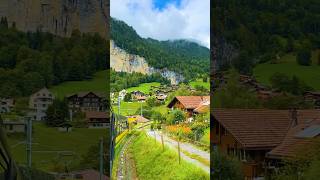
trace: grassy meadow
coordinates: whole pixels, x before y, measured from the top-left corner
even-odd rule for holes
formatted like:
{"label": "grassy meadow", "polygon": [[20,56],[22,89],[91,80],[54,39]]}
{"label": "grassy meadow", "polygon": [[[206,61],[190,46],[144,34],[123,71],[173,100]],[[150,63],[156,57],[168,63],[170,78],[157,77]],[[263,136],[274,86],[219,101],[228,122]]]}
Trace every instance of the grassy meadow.
{"label": "grassy meadow", "polygon": [[86,91],[103,92],[107,93],[107,88],[108,84],[107,79],[107,75],[108,71],[106,70],[102,71],[100,71],[95,74],[93,78],[94,79],[83,81],[70,81],[62,83],[56,86],[51,87],[50,90],[51,91],[53,92],[55,96],[59,98],[63,98],[66,95],[78,92]]}
{"label": "grassy meadow", "polygon": [[288,54],[282,57],[277,64],[273,64],[269,63],[269,62],[257,65],[254,69],[254,75],[258,81],[259,82],[264,83],[262,84],[270,85],[270,78],[274,73],[278,72],[286,74],[290,76],[296,75],[299,79],[301,79],[308,85],[312,87],[316,90],[320,90],[320,65],[317,65],[316,60],[317,56],[317,52],[316,51],[312,53],[312,58],[313,64],[310,66],[302,66],[297,64],[296,60],[296,56],[293,54]]}
{"label": "grassy meadow", "polygon": [[152,89],[151,86],[159,87],[160,85],[161,84],[157,82],[153,82],[151,83],[143,83],[141,84],[137,87],[131,87],[127,89],[127,92],[138,91],[144,92],[145,94],[149,94],[149,93],[151,90]]}
{"label": "grassy meadow", "polygon": [[[142,103],[140,102],[127,102],[121,101],[120,106],[120,110],[121,110],[120,114],[126,116],[131,115],[135,115],[136,111],[141,107],[141,105],[143,106],[147,103],[143,102]],[[114,112],[117,113],[118,113],[118,105],[113,105],[112,107]]]}
{"label": "grassy meadow", "polygon": [[203,80],[202,79],[198,79],[194,81],[191,81],[189,84],[189,85],[194,88],[197,86],[202,86],[209,90],[210,90],[210,83],[208,79],[208,82],[203,82]]}
{"label": "grassy meadow", "polygon": [[[80,161],[82,155],[86,154],[91,146],[97,144],[99,141],[100,137],[107,137],[108,129],[99,129],[77,128],[73,128],[71,132],[68,133],[64,132],[59,132],[57,128],[52,128],[46,127],[44,123],[34,122],[33,125],[33,135],[32,160],[33,166],[39,169],[46,171],[55,171],[56,169],[55,165],[58,163],[62,163],[63,165],[65,161],[68,165],[68,167],[73,167],[78,165]],[[25,137],[21,134],[12,134],[8,136],[8,142],[11,148],[11,152],[18,163],[22,164],[26,164],[26,148],[25,144],[19,142],[25,141]],[[74,156],[59,156],[59,153],[53,151],[72,151],[74,154]]]}

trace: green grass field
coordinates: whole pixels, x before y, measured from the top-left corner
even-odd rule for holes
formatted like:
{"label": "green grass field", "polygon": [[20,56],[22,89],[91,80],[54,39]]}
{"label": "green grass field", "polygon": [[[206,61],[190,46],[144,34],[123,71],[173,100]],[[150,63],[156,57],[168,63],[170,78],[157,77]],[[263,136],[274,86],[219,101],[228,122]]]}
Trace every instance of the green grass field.
{"label": "green grass field", "polygon": [[269,80],[272,75],[277,72],[285,73],[286,74],[290,76],[295,75],[299,78],[303,80],[306,84],[312,87],[317,90],[320,90],[320,66],[316,64],[316,52],[313,52],[312,61],[313,59],[313,64],[310,66],[302,66],[297,64],[296,61],[296,56],[292,54],[288,54],[282,57],[279,62],[278,64],[274,64],[266,63],[257,65],[254,69],[254,75],[258,81],[259,82],[264,83],[262,84],[270,85],[270,81]]}
{"label": "green grass field", "polygon": [[127,92],[138,91],[144,92],[144,93],[148,94],[151,90],[151,86],[154,86],[159,87],[160,85],[161,84],[157,82],[154,82],[150,83],[143,83],[141,84],[137,87],[131,87],[127,89]]}
{"label": "green grass field", "polygon": [[138,132],[138,137],[128,146],[128,150],[133,156],[135,162],[137,174],[139,179],[143,180],[156,179],[189,179],[200,180],[210,179],[208,174],[198,167],[183,160],[182,159],[180,165],[178,159],[178,153],[167,147],[166,146],[164,152],[162,149],[162,145],[159,143],[155,143],[155,141],[149,137],[143,132]]}
{"label": "green grass field", "polygon": [[[121,101],[120,106],[120,110],[121,110],[120,114],[126,116],[131,115],[135,115],[136,111],[141,107],[141,105],[143,106],[147,103],[143,102],[142,104],[139,102],[127,102]],[[113,105],[112,107],[114,112],[117,113],[118,113],[118,107],[117,105]]]}
{"label": "green grass field", "polygon": [[107,81],[107,75],[108,71],[106,70],[98,72],[94,75],[93,79],[84,81],[73,81],[65,82],[51,88],[50,89],[54,94],[57,97],[62,98],[66,95],[78,92],[85,91],[104,92],[106,93],[107,91],[108,82]]}
{"label": "green grass field", "polygon": [[[101,136],[106,137],[108,130],[106,129],[99,129],[77,128],[73,128],[72,132],[67,133],[65,132],[60,132],[55,128],[51,128],[47,127],[43,124],[38,122],[33,124],[33,145],[32,149],[33,151],[32,155],[33,157],[32,161],[34,167],[46,171],[55,171],[55,162],[63,162],[67,160],[69,164],[69,167],[77,166],[80,161],[82,155],[87,153],[89,147],[98,143]],[[26,139],[22,135],[16,134],[14,135],[9,135],[8,140],[13,156],[19,164],[26,164],[26,149],[25,144],[18,144]],[[74,152],[75,156],[65,157],[59,156],[57,152],[48,152],[50,151],[70,151]],[[46,152],[36,152],[38,151],[48,151]]]}
{"label": "green grass field", "polygon": [[210,82],[203,82],[203,80],[201,79],[199,79],[195,81],[191,81],[189,84],[190,86],[194,88],[198,85],[198,86],[202,86],[209,90],[210,90]]}

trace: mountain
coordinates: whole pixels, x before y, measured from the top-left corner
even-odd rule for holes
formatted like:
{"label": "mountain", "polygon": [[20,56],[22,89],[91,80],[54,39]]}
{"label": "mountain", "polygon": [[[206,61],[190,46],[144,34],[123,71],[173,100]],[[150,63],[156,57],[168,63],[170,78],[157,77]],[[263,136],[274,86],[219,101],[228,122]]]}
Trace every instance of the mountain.
{"label": "mountain", "polygon": [[8,22],[9,26],[15,25],[19,31],[33,31],[39,30],[48,32],[62,36],[71,36],[72,31],[76,29],[83,33],[92,32],[98,32],[103,37],[107,37],[107,25],[109,13],[109,2],[104,0],[0,0],[0,17],[6,17]]}
{"label": "mountain", "polygon": [[[128,55],[122,63],[130,62],[138,64],[142,62],[147,68],[144,69],[145,73],[156,71],[161,73],[170,77],[175,77],[178,81],[185,80],[189,80],[200,76],[209,74],[210,58],[210,53],[209,49],[198,44],[187,40],[174,40],[160,41],[153,39],[140,37],[135,30],[124,22],[113,18],[111,18],[111,27],[110,27],[112,43],[114,43],[114,47],[111,44],[110,48],[116,47],[121,52]],[[116,60],[111,53],[111,68],[116,68],[112,66],[114,60]],[[131,70],[135,72],[135,69]]]}

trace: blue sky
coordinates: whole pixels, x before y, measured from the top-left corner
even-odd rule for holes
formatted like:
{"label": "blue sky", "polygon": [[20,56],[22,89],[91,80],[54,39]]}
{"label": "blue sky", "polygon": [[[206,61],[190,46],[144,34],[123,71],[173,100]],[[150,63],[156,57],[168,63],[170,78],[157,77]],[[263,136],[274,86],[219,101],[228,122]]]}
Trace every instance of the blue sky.
{"label": "blue sky", "polygon": [[171,4],[177,7],[179,7],[181,4],[181,0],[153,0],[153,4],[155,9],[162,10],[169,4]]}
{"label": "blue sky", "polygon": [[133,27],[140,36],[146,38],[151,38],[159,40],[166,40],[187,39],[195,41],[209,48],[210,46],[210,0],[110,0],[110,12],[111,16],[125,22],[129,25]]}

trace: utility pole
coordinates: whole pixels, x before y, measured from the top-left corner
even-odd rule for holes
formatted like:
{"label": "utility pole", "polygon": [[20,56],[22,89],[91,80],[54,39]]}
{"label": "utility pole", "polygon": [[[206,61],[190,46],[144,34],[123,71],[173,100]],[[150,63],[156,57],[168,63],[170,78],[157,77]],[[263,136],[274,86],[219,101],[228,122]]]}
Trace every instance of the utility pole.
{"label": "utility pole", "polygon": [[103,138],[101,138],[100,141],[100,180],[104,179],[103,178],[103,160],[104,162],[103,157]]}
{"label": "utility pole", "polygon": [[27,138],[26,145],[27,161],[27,167],[30,168],[31,168],[32,160],[32,121],[31,117],[27,117],[26,122],[27,120]]}
{"label": "utility pole", "polygon": [[140,114],[143,118],[142,109],[142,101],[140,105],[141,106],[140,110]]}
{"label": "utility pole", "polygon": [[69,110],[70,121],[72,122],[73,117],[73,113],[71,107]]}
{"label": "utility pole", "polygon": [[118,97],[118,113],[120,116],[120,99],[121,99],[119,95]]}

